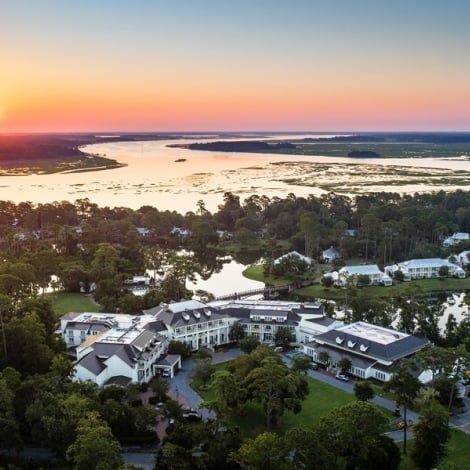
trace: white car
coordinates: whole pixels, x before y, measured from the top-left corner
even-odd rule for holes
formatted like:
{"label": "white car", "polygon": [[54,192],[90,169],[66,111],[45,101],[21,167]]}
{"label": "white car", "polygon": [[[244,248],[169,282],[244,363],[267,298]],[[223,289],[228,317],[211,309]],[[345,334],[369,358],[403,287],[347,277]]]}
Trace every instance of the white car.
{"label": "white car", "polygon": [[162,377],[171,377],[171,373],[170,369],[164,369],[162,373]]}
{"label": "white car", "polygon": [[349,377],[343,374],[337,374],[336,377],[336,379],[347,382],[349,381]]}

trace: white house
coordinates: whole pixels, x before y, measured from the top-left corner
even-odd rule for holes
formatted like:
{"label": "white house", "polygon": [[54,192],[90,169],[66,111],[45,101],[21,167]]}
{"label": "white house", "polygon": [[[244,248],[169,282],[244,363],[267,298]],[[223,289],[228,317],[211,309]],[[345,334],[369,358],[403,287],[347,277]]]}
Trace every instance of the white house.
{"label": "white house", "polygon": [[295,257],[299,259],[309,265],[311,265],[312,261],[313,260],[309,257],[305,256],[301,254],[296,251],[292,251],[288,253],[287,253],[276,259],[273,262],[275,265],[280,263],[283,260],[289,257]]}
{"label": "white house", "polygon": [[[386,328],[362,322],[358,322],[333,329],[321,334],[317,335],[313,341],[302,346],[302,351],[313,358],[314,362],[323,363],[322,358],[327,356],[329,369],[338,370],[341,359],[346,358],[350,360],[351,366],[348,372],[353,375],[362,379],[373,378],[382,382],[388,381],[391,376],[390,369],[394,362],[400,359],[412,356],[430,342],[426,339],[421,338]],[[421,378],[426,381],[428,376]]]}
{"label": "white house", "polygon": [[325,263],[330,263],[335,259],[339,258],[340,257],[340,253],[332,246],[331,247],[327,249],[322,252],[322,258]]}
{"label": "white house", "polygon": [[370,280],[370,285],[379,285],[392,286],[392,279],[386,274],[379,269],[377,265],[360,265],[358,266],[345,266],[340,269],[338,273],[338,284],[345,287],[352,278],[354,283],[358,276],[368,276]]}
{"label": "white house", "polygon": [[465,278],[466,276],[465,270],[455,264],[450,262],[446,259],[434,258],[429,258],[425,259],[415,259],[402,262],[385,268],[386,272],[393,276],[394,272],[398,270],[402,271],[406,279],[404,280],[430,278],[439,278],[439,270],[444,266],[448,267],[449,272],[449,276],[455,276],[461,278]]}
{"label": "white house", "polygon": [[450,247],[455,245],[463,241],[469,240],[470,238],[470,234],[468,233],[461,232],[457,232],[446,238],[443,242],[443,246],[446,247]]}
{"label": "white house", "polygon": [[470,264],[470,250],[465,250],[458,254],[456,258],[457,258],[457,265],[458,263],[460,267],[465,268],[466,266]]}
{"label": "white house", "polygon": [[81,313],[64,315],[61,319],[61,334],[70,350],[76,356],[75,373],[75,379],[81,381],[91,380],[100,386],[104,386],[114,383],[124,384],[132,382],[137,383],[147,382],[155,375],[154,364],[165,352],[168,342],[165,325],[148,315],[136,316],[120,314]]}

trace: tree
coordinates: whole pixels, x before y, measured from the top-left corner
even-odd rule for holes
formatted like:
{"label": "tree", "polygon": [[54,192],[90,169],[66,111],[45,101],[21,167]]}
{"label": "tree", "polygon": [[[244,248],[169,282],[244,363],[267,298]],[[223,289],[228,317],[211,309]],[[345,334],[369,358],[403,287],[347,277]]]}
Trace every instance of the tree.
{"label": "tree", "polygon": [[246,336],[246,332],[241,323],[237,322],[236,322],[231,325],[229,332],[229,338],[234,341],[238,341],[242,339]]}
{"label": "tree", "polygon": [[354,401],[333,410],[321,418],[318,427],[318,434],[324,447],[337,457],[338,468],[356,469],[377,468],[376,466],[369,466],[370,460],[375,459],[374,449],[381,444],[381,436],[385,431],[389,420],[376,405],[363,401]]}
{"label": "tree", "polygon": [[155,376],[150,382],[150,387],[152,390],[155,396],[158,401],[162,401],[166,398],[169,388],[169,381],[165,380],[158,376]]}
{"label": "tree", "polygon": [[190,343],[180,341],[176,340],[171,340],[168,346],[168,354],[175,354],[180,355],[185,358],[190,356],[192,348]]}
{"label": "tree", "polygon": [[239,347],[243,352],[248,354],[255,350],[260,344],[260,343],[257,337],[253,335],[250,335],[245,337],[238,341],[238,345]]}
{"label": "tree", "polygon": [[370,285],[371,281],[370,277],[368,275],[364,274],[359,274],[356,279],[357,285],[359,287],[366,286]]}
{"label": "tree", "polygon": [[292,428],[288,430],[285,436],[286,444],[289,450],[289,454],[292,462],[293,468],[297,470],[309,470],[313,469],[332,470],[338,470],[335,460],[335,453],[328,449],[323,445],[322,440],[317,427],[311,428],[303,427],[301,428]]}
{"label": "tree", "polygon": [[281,470],[290,468],[288,457],[288,450],[285,445],[282,437],[275,434],[265,432],[260,434],[255,439],[246,439],[238,450],[230,454],[230,458],[245,468],[260,470]]}
{"label": "tree", "polygon": [[278,361],[274,358],[268,356],[262,361],[260,365],[252,370],[246,377],[244,381],[244,386],[247,392],[247,398],[261,403],[265,411],[266,421],[266,428],[270,429],[272,424],[288,409],[296,413],[300,411],[302,401],[308,393],[308,387],[307,383],[303,377],[290,370],[284,363]]}
{"label": "tree", "polygon": [[421,382],[410,372],[417,367],[408,360],[402,360],[395,363],[392,367],[392,376],[390,380],[384,384],[384,389],[388,391],[393,391],[397,397],[396,402],[398,406],[403,406],[404,413],[403,442],[403,454],[406,454],[407,432],[407,419],[406,414],[407,408],[411,407],[421,387]]}
{"label": "tree", "polygon": [[330,356],[328,352],[326,351],[320,351],[318,355],[319,361],[327,367],[329,366],[330,360]]}
{"label": "tree", "polygon": [[207,406],[215,411],[218,419],[223,421],[226,419],[230,412],[235,411],[239,408],[241,395],[241,390],[240,385],[233,374],[226,370],[217,370],[212,377],[212,388],[214,395],[214,399],[206,403]]}
{"label": "tree", "polygon": [[200,359],[202,360],[197,360],[196,365],[193,372],[195,379],[200,381],[204,384],[206,384],[211,380],[212,375],[215,371],[215,366],[211,363],[211,359]]}
{"label": "tree", "polygon": [[438,273],[438,274],[440,278],[444,278],[449,276],[449,266],[445,265],[443,265],[439,268]]}
{"label": "tree", "polygon": [[369,381],[359,381],[355,383],[354,388],[354,393],[357,399],[361,401],[367,401],[371,400],[375,397],[375,393],[373,388]]}
{"label": "tree", "polygon": [[284,348],[284,349],[288,349],[292,343],[296,342],[296,337],[289,327],[279,326],[274,336],[274,341],[276,346],[280,346]]}
{"label": "tree", "polygon": [[121,452],[121,448],[105,421],[101,420],[96,412],[89,412],[85,417],[80,420],[77,429],[77,437],[75,441],[67,450],[66,459],[74,465],[74,470],[113,470],[120,467],[124,463]]}
{"label": "tree", "polygon": [[297,371],[297,372],[307,374],[307,371],[311,369],[312,363],[312,358],[309,356],[305,354],[297,354],[292,357],[291,363],[292,361],[292,370]]}
{"label": "tree", "polygon": [[448,424],[448,414],[443,407],[434,400],[427,400],[420,410],[420,416],[417,423],[413,426],[414,441],[414,445],[411,456],[417,467],[424,470],[434,468],[441,458],[446,455],[446,444],[450,436]]}
{"label": "tree", "polygon": [[350,359],[347,357],[343,357],[339,360],[338,365],[339,369],[340,367],[341,373],[345,373],[349,372],[350,369],[352,364],[351,359]]}
{"label": "tree", "polygon": [[13,449],[20,451],[23,447],[23,442],[21,436],[19,423],[17,421],[15,417],[14,400],[14,391],[10,389],[7,378],[3,376],[0,376],[0,448]]}

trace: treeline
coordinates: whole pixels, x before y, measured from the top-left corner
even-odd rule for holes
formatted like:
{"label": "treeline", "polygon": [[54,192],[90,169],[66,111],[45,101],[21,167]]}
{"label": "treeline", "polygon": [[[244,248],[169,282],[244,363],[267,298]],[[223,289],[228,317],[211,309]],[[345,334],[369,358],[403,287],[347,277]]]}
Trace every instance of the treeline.
{"label": "treeline", "polygon": [[94,134],[75,134],[16,134],[0,135],[0,161],[10,162],[23,160],[36,160],[61,159],[75,157],[84,157],[87,155],[78,148],[81,146],[89,144],[107,142],[156,140],[165,139],[174,139],[179,137],[174,135],[143,133],[116,135],[111,134],[103,136],[99,136]]}
{"label": "treeline", "polygon": [[220,141],[214,142],[192,143],[188,145],[188,149],[195,150],[224,151],[227,152],[249,152],[264,151],[284,149],[294,149],[297,147],[293,144],[288,142],[280,142],[274,143],[263,141],[257,141],[253,140],[245,141],[240,141],[234,140],[232,141]]}
{"label": "treeline", "polygon": [[222,267],[223,256],[230,253],[246,264],[263,257],[274,258],[294,249],[314,259],[321,259],[322,250],[335,245],[343,260],[355,259],[384,265],[412,258],[445,257],[470,247],[466,241],[453,248],[444,248],[441,243],[445,237],[457,231],[470,232],[470,192],[457,191],[452,193],[419,194],[402,196],[395,193],[381,193],[356,196],[352,198],[332,193],[320,196],[298,197],[292,194],[282,198],[253,195],[241,202],[239,196],[226,192],[216,213],[210,213],[201,199],[196,210],[182,214],[145,205],[136,210],[123,207],[100,207],[84,198],[73,203],[64,201],[47,204],[0,202],[0,249],[4,260],[0,268],[0,292],[9,296],[13,303],[35,291],[50,285],[52,275],[58,276],[55,281],[57,288],[74,291],[96,284],[96,294],[105,309],[115,310],[124,294],[133,306],[126,306],[131,312],[142,308],[142,303],[122,290],[123,279],[136,275],[143,275],[146,271],[170,273],[165,282],[164,298],[153,298],[149,302],[182,299],[187,294],[183,284],[198,272],[205,279]]}

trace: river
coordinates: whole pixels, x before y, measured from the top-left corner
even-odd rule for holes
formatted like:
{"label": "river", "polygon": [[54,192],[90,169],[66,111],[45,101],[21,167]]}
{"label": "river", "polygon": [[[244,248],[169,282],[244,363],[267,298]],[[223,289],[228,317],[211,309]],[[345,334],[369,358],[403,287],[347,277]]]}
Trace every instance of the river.
{"label": "river", "polygon": [[[78,173],[59,173],[47,175],[13,176],[3,177],[0,182],[0,198],[18,203],[24,201],[40,203],[87,198],[101,206],[138,208],[144,205],[151,205],[161,210],[174,210],[183,214],[197,210],[197,201],[203,200],[207,209],[214,213],[223,200],[223,194],[228,191],[238,195],[243,199],[253,194],[283,197],[292,192],[297,196],[320,195],[326,191],[311,185],[289,184],[283,179],[292,178],[302,172],[300,162],[320,164],[329,163],[357,165],[359,161],[348,158],[313,156],[297,156],[229,152],[193,151],[182,148],[171,148],[167,144],[190,143],[190,139],[135,142],[113,142],[86,146],[85,151],[99,154],[116,159],[128,166],[110,170]],[[470,170],[470,163],[463,159],[413,158],[401,159],[368,159],[359,163],[384,167],[408,166],[415,168],[435,168],[452,170]],[[424,183],[405,187],[393,186],[394,192],[411,192],[443,189],[457,189],[443,185],[428,186]],[[390,191],[390,184],[386,181],[379,181],[373,187],[369,186],[370,191]],[[288,168],[270,164],[287,161],[299,163]],[[342,179],[341,169],[336,178]],[[297,174],[292,173],[297,165]],[[285,135],[276,137],[289,138]]]}

